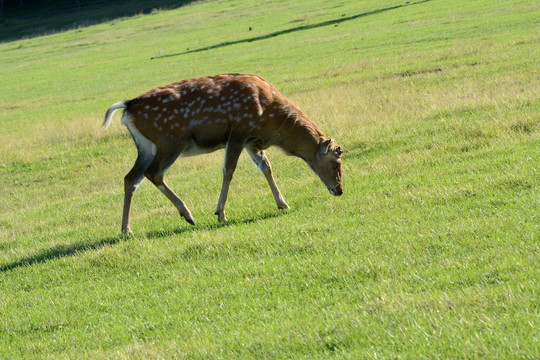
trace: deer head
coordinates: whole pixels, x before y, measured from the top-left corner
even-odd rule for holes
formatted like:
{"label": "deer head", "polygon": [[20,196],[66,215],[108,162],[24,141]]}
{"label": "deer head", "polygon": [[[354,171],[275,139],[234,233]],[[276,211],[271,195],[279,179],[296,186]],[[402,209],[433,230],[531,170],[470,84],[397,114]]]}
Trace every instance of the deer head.
{"label": "deer head", "polygon": [[326,186],[332,195],[338,196],[343,194],[342,176],[341,157],[343,153],[343,149],[339,146],[335,145],[333,139],[326,139],[319,142],[318,150],[313,159],[309,164],[322,181]]}

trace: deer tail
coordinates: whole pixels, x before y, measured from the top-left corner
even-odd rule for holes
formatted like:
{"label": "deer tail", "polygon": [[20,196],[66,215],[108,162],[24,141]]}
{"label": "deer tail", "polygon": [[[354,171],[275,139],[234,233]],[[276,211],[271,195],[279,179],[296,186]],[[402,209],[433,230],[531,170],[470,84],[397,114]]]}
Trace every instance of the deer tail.
{"label": "deer tail", "polygon": [[103,130],[107,129],[111,122],[112,117],[113,113],[119,109],[124,109],[127,107],[125,103],[126,102],[118,102],[110,107],[107,111],[105,117],[102,127]]}

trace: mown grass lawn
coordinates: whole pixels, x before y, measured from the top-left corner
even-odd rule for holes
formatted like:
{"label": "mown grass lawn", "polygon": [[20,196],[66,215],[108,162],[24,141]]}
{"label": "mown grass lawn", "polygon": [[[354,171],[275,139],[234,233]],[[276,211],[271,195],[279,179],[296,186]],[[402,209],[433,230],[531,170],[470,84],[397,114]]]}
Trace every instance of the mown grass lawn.
{"label": "mown grass lawn", "polygon": [[[197,1],[180,8],[113,20],[92,26],[0,44],[0,358],[431,358],[539,358],[539,344],[540,82],[539,5],[531,1],[267,1],[230,1]],[[99,129],[107,107],[160,85],[191,77],[238,71],[262,75],[289,97],[327,134],[344,147],[344,196],[333,198],[304,162],[275,150],[268,151],[277,182],[292,210],[278,211],[265,180],[244,153],[233,180],[227,206],[228,224],[219,224],[214,214],[220,188],[223,152],[179,160],[167,173],[167,181],[188,205],[198,224],[190,227],[157,189],[145,181],[135,195],[132,213],[133,238],[120,236],[124,176],[135,161],[135,146],[116,118],[106,134]]]}

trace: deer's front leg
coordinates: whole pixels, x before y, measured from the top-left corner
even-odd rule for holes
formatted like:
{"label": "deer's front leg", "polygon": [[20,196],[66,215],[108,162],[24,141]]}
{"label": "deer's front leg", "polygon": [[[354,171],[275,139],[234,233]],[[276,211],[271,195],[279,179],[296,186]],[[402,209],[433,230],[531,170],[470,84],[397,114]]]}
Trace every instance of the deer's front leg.
{"label": "deer's front leg", "polygon": [[220,195],[217,206],[216,214],[218,217],[218,221],[226,221],[225,212],[225,206],[227,198],[229,186],[239,158],[244,146],[242,142],[236,142],[230,139],[226,145],[225,154],[225,158],[223,168],[223,180],[222,187]]}
{"label": "deer's front leg", "polygon": [[256,165],[259,168],[266,178],[271,190],[277,205],[279,209],[289,209],[289,205],[285,201],[276,184],[272,174],[272,169],[270,163],[263,150],[259,150],[255,148],[246,147],[246,149],[249,154]]}

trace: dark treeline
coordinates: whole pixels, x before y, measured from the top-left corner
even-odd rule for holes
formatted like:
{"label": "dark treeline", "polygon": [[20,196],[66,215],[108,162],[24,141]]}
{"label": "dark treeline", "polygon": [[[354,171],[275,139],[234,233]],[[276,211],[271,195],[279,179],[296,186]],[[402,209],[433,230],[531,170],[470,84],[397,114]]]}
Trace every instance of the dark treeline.
{"label": "dark treeline", "polygon": [[162,6],[174,8],[185,4],[192,1],[159,0],[161,1],[137,0],[127,2],[122,0],[0,0],[0,15],[6,16],[45,15],[49,13],[54,13],[76,9],[99,6],[117,5],[121,4],[132,7],[151,7],[154,2],[158,7]]}
{"label": "dark treeline", "polygon": [[183,6],[196,0],[132,0],[128,1],[122,0],[0,0],[0,42],[9,41],[36,36],[53,32],[69,30],[70,29],[84,27],[122,17],[151,13],[155,8],[164,10],[173,9]]}
{"label": "dark treeline", "polygon": [[25,12],[25,10],[34,8],[41,9],[46,9],[51,10],[60,9],[72,6],[79,6],[83,3],[94,3],[97,1],[73,0],[48,1],[38,0],[0,0],[0,15],[4,15],[4,14]]}

